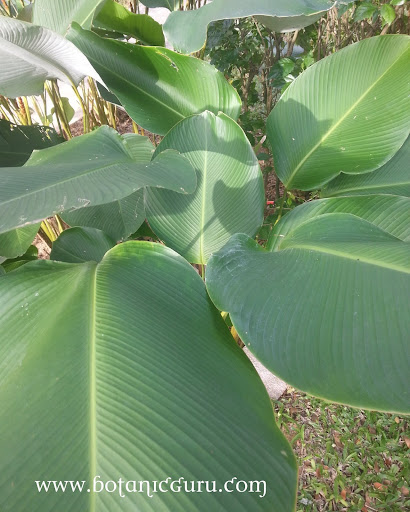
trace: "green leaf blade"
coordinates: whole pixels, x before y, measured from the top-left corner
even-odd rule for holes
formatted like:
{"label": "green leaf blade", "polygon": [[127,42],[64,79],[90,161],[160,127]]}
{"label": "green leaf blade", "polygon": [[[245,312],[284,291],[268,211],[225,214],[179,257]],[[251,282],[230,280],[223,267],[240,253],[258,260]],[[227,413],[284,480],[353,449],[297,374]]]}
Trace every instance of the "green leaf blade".
{"label": "green leaf blade", "polygon": [[[0,320],[1,332],[11,332],[12,336],[1,336],[0,359],[8,364],[0,367],[0,400],[6,413],[0,425],[1,468],[4,476],[17,466],[22,470],[12,479],[1,479],[0,505],[5,511],[32,508],[50,512],[57,508],[122,511],[126,502],[129,510],[150,511],[153,507],[174,510],[227,510],[292,512],[297,491],[295,461],[289,445],[274,423],[270,400],[251,363],[233,341],[222,319],[208,298],[203,282],[190,265],[176,254],[158,244],[131,242],[112,249],[99,265],[44,262],[31,263],[0,279],[0,301],[9,313]],[[176,479],[217,481],[217,488],[238,473],[243,480],[266,480],[267,494],[263,499],[256,493],[156,493],[152,499],[144,493],[129,493],[126,501],[117,494],[101,493],[37,493],[33,480],[63,479],[68,469],[74,480],[85,480],[89,485],[96,474],[103,480],[155,480]],[[47,331],[34,330],[32,324],[43,325],[48,316]],[[41,450],[41,461],[35,454]]]}
{"label": "green leaf blade", "polygon": [[0,258],[14,259],[24,254],[33,241],[33,240],[41,224],[37,223],[23,228],[13,230],[0,234]]}
{"label": "green leaf blade", "polygon": [[199,10],[178,11],[172,12],[164,25],[164,32],[175,48],[186,53],[191,53],[200,50],[206,41],[207,29],[209,23],[220,20],[242,18],[256,15],[261,18],[262,23],[267,24],[273,31],[284,32],[299,29],[314,23],[322,14],[333,6],[335,2],[324,0],[316,0],[308,2],[304,0],[295,0],[286,4],[279,0],[256,0],[251,3],[245,0],[215,0],[211,3],[204,5]]}
{"label": "green leaf blade", "polygon": [[404,241],[410,242],[410,227],[409,223],[410,199],[406,197],[387,195],[372,195],[370,196],[358,196],[323,199],[304,203],[290,212],[275,226],[268,239],[267,249],[271,251],[279,250],[281,243],[291,231],[302,224],[316,217],[332,213],[349,213],[367,221],[396,237]]}
{"label": "green leaf blade", "polygon": [[409,108],[407,100],[407,78],[404,70],[410,54],[410,37],[398,35],[371,38],[350,46],[324,59],[307,69],[287,90],[270,115],[268,121],[268,136],[272,145],[278,175],[287,188],[299,188],[305,190],[319,188],[342,172],[352,174],[366,173],[378,168],[388,161],[402,145],[409,133]]}
{"label": "green leaf blade", "polygon": [[209,64],[198,59],[181,55],[161,47],[145,47],[101,38],[74,25],[67,37],[88,57],[105,81],[111,92],[116,95],[128,113],[137,124],[154,133],[164,135],[177,123],[186,117],[208,109],[217,114],[220,110],[236,120],[240,114],[240,99],[234,88],[227,82],[222,74]]}
{"label": "green leaf blade", "polygon": [[37,25],[40,25],[50,29],[62,35],[65,35],[71,23],[75,22],[86,29],[90,29],[95,12],[102,6],[105,0],[36,0],[34,5],[32,22]]}
{"label": "green leaf blade", "polygon": [[342,173],[324,187],[322,191],[322,197],[362,195],[367,194],[389,194],[410,197],[410,168],[408,163],[410,160],[410,139],[408,138],[403,145],[393,157],[385,164],[380,168],[372,172],[359,175],[348,175]]}
{"label": "green leaf blade", "polygon": [[3,167],[21,166],[28,160],[33,150],[44,149],[55,145],[64,141],[53,129],[45,126],[31,126],[15,125],[9,122],[4,119],[0,119],[0,160]]}
{"label": "green leaf blade", "polygon": [[117,132],[107,127],[102,127],[89,134],[75,138],[58,146],[35,152],[25,166],[18,168],[0,168],[0,181],[2,185],[0,193],[0,233],[39,221],[46,217],[58,213],[88,206],[95,206],[122,199],[147,186],[170,188],[179,193],[190,193],[195,190],[196,182],[195,174],[189,162],[175,151],[170,150],[163,153],[150,163],[139,163],[134,160],[125,142]]}
{"label": "green leaf blade", "polygon": [[[144,194],[143,190],[139,190],[125,198],[98,206],[90,206],[69,212],[64,212],[62,215],[63,220],[71,226],[89,227],[98,229],[103,231],[114,240],[119,241],[125,240],[141,226],[145,219]],[[125,134],[122,137],[130,154],[135,161],[139,163],[149,163],[152,159],[154,147],[147,137],[134,134]]]}
{"label": "green leaf blade", "polygon": [[43,93],[44,82],[49,79],[58,79],[70,85],[77,85],[85,76],[89,76],[101,82],[101,79],[90,64],[86,57],[71,43],[58,34],[46,28],[34,25],[15,19],[0,16],[0,58],[2,62],[3,69],[0,81],[0,94],[12,98]]}
{"label": "green leaf blade", "polygon": [[195,168],[198,179],[198,186],[195,193],[182,199],[177,194],[151,189],[146,192],[146,203],[147,219],[155,233],[168,245],[194,263],[206,264],[212,252],[220,249],[234,232],[242,232],[253,236],[263,221],[264,194],[262,177],[257,159],[243,131],[234,121],[223,114],[216,116],[208,111],[200,115],[191,117],[178,124],[163,140],[157,150],[156,155],[169,148],[174,148],[181,152]]}
{"label": "green leaf blade", "polygon": [[237,235],[218,253],[211,258],[207,270],[207,287],[212,299],[218,308],[228,312],[241,339],[265,366],[292,385],[311,394],[333,401],[373,410],[409,412],[409,375],[407,369],[410,356],[406,342],[409,330],[408,288],[410,284],[410,244],[398,239],[370,223],[350,214],[335,213],[322,215],[299,225],[284,238],[279,251],[269,253],[244,235]]}
{"label": "green leaf blade", "polygon": [[161,25],[148,15],[144,14],[136,14],[132,13],[124,7],[113,0],[108,0],[104,5],[94,20],[93,25],[95,27],[121,33],[133,37],[148,45],[157,46],[165,46],[165,40]]}
{"label": "green leaf blade", "polygon": [[53,244],[50,256],[50,260],[60,261],[70,263],[83,263],[89,261],[100,262],[106,253],[116,245],[114,241],[102,231],[91,228],[83,228],[75,227],[64,231]]}

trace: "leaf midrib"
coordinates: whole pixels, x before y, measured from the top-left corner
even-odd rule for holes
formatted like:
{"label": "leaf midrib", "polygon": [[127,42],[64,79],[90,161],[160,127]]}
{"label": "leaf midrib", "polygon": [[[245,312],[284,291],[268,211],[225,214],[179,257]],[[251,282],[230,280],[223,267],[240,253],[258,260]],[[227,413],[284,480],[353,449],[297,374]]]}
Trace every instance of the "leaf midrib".
{"label": "leaf midrib", "polygon": [[312,155],[327,139],[342,123],[348,116],[364,99],[372,90],[397,63],[403,56],[405,52],[403,52],[394,61],[379,77],[358,99],[342,116],[324,135],[313,147],[305,156],[299,163],[291,174],[288,181],[285,183],[287,188],[291,188],[293,179],[299,170]]}
{"label": "leaf midrib", "polygon": [[[19,200],[23,198],[29,197],[36,194],[61,185],[92,174],[103,170],[112,166],[120,165],[124,165],[135,164],[136,166],[140,165],[135,162],[123,162],[111,162],[108,164],[91,169],[85,170],[85,171],[70,177],[64,180],[59,181],[54,183],[28,192],[19,196],[15,196],[10,199],[0,202],[0,207],[7,204],[11,203],[14,201]],[[44,166],[25,166],[26,168],[30,167],[32,169],[41,168]],[[1,171],[0,173],[0,180],[1,178]],[[145,164],[145,166],[149,164]]]}
{"label": "leaf midrib", "polygon": [[[90,295],[90,361],[89,372],[90,384],[89,391],[90,409],[89,413],[90,421],[89,451],[90,461],[90,483],[97,473],[97,441],[96,402],[96,288],[97,272],[98,266],[95,264],[92,280]],[[94,492],[90,492],[90,512],[94,512],[96,509],[96,497]]]}
{"label": "leaf midrib", "polygon": [[202,190],[202,196],[201,207],[200,230],[199,251],[201,264],[204,265],[206,262],[204,252],[204,232],[205,222],[206,214],[205,216],[206,194],[207,177],[208,165],[208,135],[207,130],[205,130],[204,141],[205,145],[204,152],[204,163],[203,167]]}
{"label": "leaf midrib", "polygon": [[323,247],[306,244],[292,244],[282,249],[282,251],[288,249],[298,249],[311,251],[320,253],[325,254],[333,255],[338,257],[372,265],[397,271],[408,274],[410,274],[410,268],[403,267],[398,265],[391,264],[370,258],[356,255],[342,251],[337,250]]}
{"label": "leaf midrib", "polygon": [[[186,118],[185,116],[162,101],[156,96],[150,94],[145,90],[139,87],[133,82],[132,82],[126,78],[115,73],[109,68],[107,67],[98,60],[94,58],[88,57],[88,58],[92,64],[97,63],[98,67],[99,66],[112,75],[114,75],[116,81],[120,80],[124,82],[141,93],[147,96],[157,103],[164,107],[171,112],[175,113],[181,120]],[[117,96],[119,94],[115,93]]]}
{"label": "leaf midrib", "polygon": [[[358,191],[360,190],[379,189],[379,188],[383,190],[387,187],[401,186],[410,185],[410,180],[409,181],[385,183],[373,185],[367,185],[369,186],[364,185],[356,187],[344,188],[338,189],[334,191],[337,194],[343,194],[347,192]],[[329,199],[331,197],[338,197],[336,196],[332,196],[330,191]]]}

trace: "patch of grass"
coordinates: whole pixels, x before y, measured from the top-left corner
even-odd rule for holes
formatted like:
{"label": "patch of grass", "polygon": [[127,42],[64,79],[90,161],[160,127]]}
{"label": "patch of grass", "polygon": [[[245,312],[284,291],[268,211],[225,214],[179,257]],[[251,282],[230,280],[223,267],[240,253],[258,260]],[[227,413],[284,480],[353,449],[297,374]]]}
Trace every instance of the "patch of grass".
{"label": "patch of grass", "polygon": [[297,512],[348,511],[353,512],[402,512],[410,510],[409,484],[410,480],[410,418],[397,415],[363,411],[340,405],[327,403],[294,390],[290,389],[282,398],[274,403],[278,424],[296,452],[300,466],[299,475],[299,491],[297,505]]}

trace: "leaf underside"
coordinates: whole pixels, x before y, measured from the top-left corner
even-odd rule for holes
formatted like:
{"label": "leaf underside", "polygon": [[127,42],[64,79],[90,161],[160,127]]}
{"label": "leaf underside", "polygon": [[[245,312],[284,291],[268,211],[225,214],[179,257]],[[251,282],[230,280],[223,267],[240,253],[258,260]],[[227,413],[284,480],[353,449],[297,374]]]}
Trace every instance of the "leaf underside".
{"label": "leaf underside", "polygon": [[[229,312],[233,323],[242,340],[265,366],[292,385],[310,394],[357,407],[387,411],[409,412],[410,396],[408,334],[410,330],[408,291],[410,283],[410,244],[399,239],[371,223],[351,214],[341,213],[328,213],[300,223],[295,222],[281,240],[279,250],[268,252],[243,235],[236,235],[222,250],[212,257],[208,265],[206,282],[210,296],[219,309]],[[407,225],[409,225],[409,209],[407,208]]]}

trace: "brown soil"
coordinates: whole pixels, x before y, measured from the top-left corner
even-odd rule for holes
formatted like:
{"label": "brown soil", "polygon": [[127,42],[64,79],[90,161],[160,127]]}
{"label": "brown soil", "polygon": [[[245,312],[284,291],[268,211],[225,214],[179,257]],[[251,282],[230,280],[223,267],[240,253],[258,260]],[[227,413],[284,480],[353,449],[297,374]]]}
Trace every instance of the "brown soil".
{"label": "brown soil", "polygon": [[33,242],[33,245],[37,247],[38,251],[38,259],[49,259],[50,257],[51,248],[49,246],[42,237],[38,234],[37,234]]}

